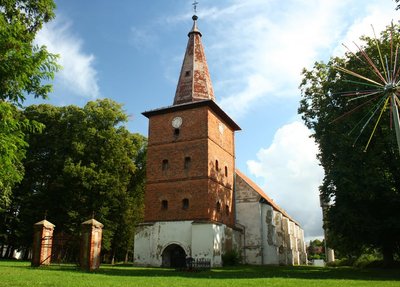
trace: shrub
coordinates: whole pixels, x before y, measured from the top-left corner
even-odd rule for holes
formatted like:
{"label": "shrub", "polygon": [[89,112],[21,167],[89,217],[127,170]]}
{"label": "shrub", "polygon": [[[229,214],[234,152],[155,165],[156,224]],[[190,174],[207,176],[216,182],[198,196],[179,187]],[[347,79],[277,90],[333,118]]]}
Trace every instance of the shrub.
{"label": "shrub", "polygon": [[357,257],[352,257],[352,256],[341,258],[343,259],[338,259],[333,262],[327,263],[327,266],[333,267],[346,266],[350,266],[359,268],[378,267],[382,267],[383,265],[382,257],[379,253],[372,251],[367,252],[369,253],[365,253]]}
{"label": "shrub", "polygon": [[371,253],[373,254],[363,254],[355,260],[354,264],[352,265],[355,267],[363,268],[372,266],[371,267],[375,266],[376,267],[380,265],[382,263],[379,263],[381,260],[377,254]]}
{"label": "shrub", "polygon": [[229,250],[231,251],[227,251],[224,255],[223,253],[222,258],[223,266],[233,266],[238,265],[240,264],[242,259],[240,254],[235,250]]}
{"label": "shrub", "polygon": [[343,258],[341,259],[336,259],[335,261],[326,263],[326,266],[333,267],[348,266],[352,266],[354,262],[354,260],[347,258]]}

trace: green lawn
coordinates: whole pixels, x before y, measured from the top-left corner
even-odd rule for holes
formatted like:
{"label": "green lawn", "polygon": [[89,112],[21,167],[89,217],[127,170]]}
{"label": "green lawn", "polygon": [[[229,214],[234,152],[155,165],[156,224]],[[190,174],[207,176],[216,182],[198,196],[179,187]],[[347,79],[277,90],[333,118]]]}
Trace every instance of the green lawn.
{"label": "green lawn", "polygon": [[192,286],[210,287],[215,286],[226,286],[230,287],[241,286],[281,286],[336,286],[340,287],[357,286],[400,286],[400,269],[389,270],[342,268],[321,268],[308,266],[292,267],[264,267],[244,266],[228,268],[220,268],[195,273],[185,272],[179,272],[170,269],[154,268],[148,268],[102,265],[100,269],[94,273],[81,272],[75,265],[53,265],[49,267],[31,268],[29,262],[9,261],[0,261],[0,287],[27,286],[31,287],[42,286],[54,286],[61,287],[72,286],[76,287],[99,286],[121,287],[130,286],[138,286],[142,287],[153,286],[161,287]]}

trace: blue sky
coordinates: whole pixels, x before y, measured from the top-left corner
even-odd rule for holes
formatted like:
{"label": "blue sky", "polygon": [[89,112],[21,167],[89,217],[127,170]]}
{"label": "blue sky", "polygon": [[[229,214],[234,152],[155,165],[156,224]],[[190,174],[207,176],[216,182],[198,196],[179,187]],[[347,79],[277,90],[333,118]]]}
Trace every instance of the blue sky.
{"label": "blue sky", "polygon": [[[198,25],[201,32],[217,102],[243,129],[236,134],[236,166],[261,186],[268,195],[303,226],[307,238],[322,237],[321,211],[319,207],[318,188],[324,175],[315,157],[317,149],[297,113],[300,96],[299,87],[302,67],[311,68],[315,61],[328,60],[331,55],[343,55],[341,43],[351,46],[363,34],[372,35],[371,24],[378,32],[392,21],[398,21],[400,11],[396,12],[394,0],[290,0],[286,1],[270,0],[201,0],[197,8]],[[37,43],[46,45],[50,51],[60,54],[60,64],[65,68],[56,75],[53,92],[47,102],[56,105],[84,105],[87,101],[99,98],[110,98],[122,104],[130,117],[128,127],[130,131],[147,135],[148,122],[141,112],[173,104],[172,103],[187,41],[187,33],[192,28],[192,0],[114,0],[57,0],[57,18],[43,29],[37,37]],[[28,104],[43,102],[38,100],[29,100]]]}

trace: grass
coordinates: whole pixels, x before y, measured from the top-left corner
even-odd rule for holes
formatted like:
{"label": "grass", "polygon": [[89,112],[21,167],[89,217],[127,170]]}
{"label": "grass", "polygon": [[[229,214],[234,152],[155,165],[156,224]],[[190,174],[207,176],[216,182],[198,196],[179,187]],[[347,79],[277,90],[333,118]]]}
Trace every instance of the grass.
{"label": "grass", "polygon": [[137,286],[141,287],[154,286],[160,287],[191,286],[200,286],[204,287],[221,286],[233,287],[238,286],[266,286],[271,287],[280,286],[333,286],[337,287],[360,286],[377,286],[381,287],[390,286],[400,286],[400,269],[395,269],[388,270],[378,269],[332,268],[323,268],[308,266],[288,267],[256,266],[244,266],[225,268],[218,268],[206,271],[192,273],[188,272],[179,272],[171,269],[157,268],[144,268],[125,266],[102,265],[98,271],[91,273],[81,271],[74,265],[54,265],[47,267],[31,268],[29,262],[13,261],[0,261],[0,286],[15,287],[25,286],[34,287],[40,286],[75,287],[120,287]]}

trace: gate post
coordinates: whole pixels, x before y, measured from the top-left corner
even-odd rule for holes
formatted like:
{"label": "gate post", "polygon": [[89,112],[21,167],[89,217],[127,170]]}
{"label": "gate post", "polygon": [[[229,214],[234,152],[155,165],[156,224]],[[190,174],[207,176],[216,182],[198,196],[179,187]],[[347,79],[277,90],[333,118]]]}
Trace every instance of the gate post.
{"label": "gate post", "polygon": [[81,268],[87,271],[92,271],[98,269],[100,265],[100,254],[101,248],[102,232],[103,224],[99,222],[94,219],[89,219],[91,220],[86,221],[81,224],[82,229],[82,233],[80,255],[80,264]]}
{"label": "gate post", "polygon": [[43,265],[48,265],[51,263],[52,241],[53,237],[53,233],[55,225],[46,220],[41,221],[34,224],[34,229],[33,248],[31,266],[36,267]]}

